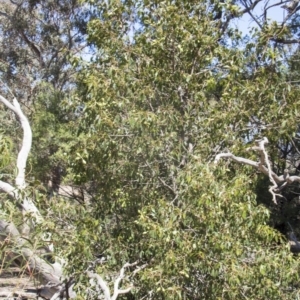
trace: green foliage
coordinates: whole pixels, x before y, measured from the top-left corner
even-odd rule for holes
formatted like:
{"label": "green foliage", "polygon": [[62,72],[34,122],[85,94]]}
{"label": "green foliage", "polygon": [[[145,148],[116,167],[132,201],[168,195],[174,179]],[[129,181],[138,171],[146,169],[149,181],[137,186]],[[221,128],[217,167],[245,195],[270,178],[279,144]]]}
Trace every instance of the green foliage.
{"label": "green foliage", "polygon": [[[245,40],[239,31],[230,26],[225,26],[217,16],[220,12],[229,20],[241,14],[241,9],[234,3],[195,1],[85,1],[95,17],[90,21],[87,30],[89,43],[95,54],[89,62],[81,60],[75,55],[68,62],[63,44],[63,54],[35,88],[35,99],[28,109],[34,137],[28,179],[30,186],[27,192],[32,194],[45,219],[31,238],[34,249],[45,245],[38,244],[44,231],[50,233],[58,255],[66,260],[66,273],[75,279],[79,299],[93,299],[85,271],[97,260],[103,262],[94,267],[108,282],[112,282],[125,262],[137,261],[146,267],[130,279],[135,287],[126,298],[135,299],[295,299],[299,297],[298,259],[289,252],[284,236],[272,227],[289,220],[271,201],[267,191],[270,183],[253,169],[230,162],[213,163],[216,153],[229,150],[239,156],[257,160],[256,153],[247,150],[254,140],[265,136],[270,140],[268,151],[274,171],[280,175],[298,149],[283,154],[283,148],[298,145],[299,85],[292,82],[297,71],[292,61],[297,59],[298,51],[288,62],[286,47],[276,47],[270,43],[271,37],[288,38],[293,32],[267,21],[261,29],[254,29],[251,37]],[[90,197],[81,202],[47,194],[47,182],[56,180],[56,193],[62,182],[87,189]],[[5,138],[0,135],[0,166],[4,171],[11,166],[11,154],[16,137]],[[40,45],[49,45],[56,32],[53,26],[41,26],[30,31],[32,37],[40,28]],[[51,21],[52,6],[41,7],[41,1],[30,1],[31,6]],[[11,203],[2,201],[6,219],[20,219]],[[72,85],[73,77],[67,80],[71,65],[78,73],[76,86]],[[285,191],[287,199],[300,188],[296,185]],[[56,7],[58,15],[68,11],[63,2]],[[292,225],[297,224],[298,213],[294,212]],[[73,28],[73,22],[64,24],[68,28]],[[298,208],[296,204],[283,210]],[[57,40],[64,41],[64,34]]]}
{"label": "green foliage", "polygon": [[2,173],[4,173],[8,170],[10,170],[6,167],[9,167],[11,164],[12,160],[11,153],[13,148],[13,144],[11,139],[3,134],[0,134],[0,167],[2,171]]}
{"label": "green foliage", "polygon": [[[277,29],[273,25],[253,36],[252,43],[244,43],[239,32],[231,29],[223,33],[207,10],[207,3],[196,1],[171,1],[149,2],[114,1],[97,4],[99,18],[89,22],[89,40],[97,49],[97,56],[88,64],[83,64],[78,79],[78,105],[84,104],[84,114],[78,119],[77,138],[70,151],[70,170],[78,184],[92,184],[91,212],[80,215],[74,239],[68,253],[70,260],[78,257],[67,272],[75,274],[87,268],[86,259],[103,255],[107,260],[97,271],[109,277],[127,261],[140,261],[148,266],[133,279],[136,288],[132,293],[132,298],[179,299],[236,299],[245,297],[251,299],[293,299],[298,296],[297,281],[298,261],[289,253],[282,235],[270,227],[272,212],[264,204],[257,188],[260,178],[249,168],[228,163],[215,166],[211,163],[218,150],[228,148],[237,155],[255,159],[255,154],[245,150],[256,137],[267,136],[271,142],[269,150],[274,164],[280,160],[276,146],[278,142],[293,134],[297,129],[298,88],[287,83],[282,64],[278,62],[281,54],[268,45],[267,35]],[[83,278],[76,284],[82,294],[85,283]],[[237,12],[236,7],[225,6],[229,13]],[[133,23],[140,25],[136,31],[130,29]],[[261,187],[268,190],[268,182]],[[231,42],[239,47],[227,46]],[[84,260],[79,256],[84,252]]]}
{"label": "green foliage", "polygon": [[[67,101],[65,94],[56,90],[49,84],[44,84],[39,87],[39,94],[36,99],[35,110],[37,113],[33,114],[31,121],[33,133],[33,154],[30,158],[29,162],[32,169],[32,174],[35,180],[39,180],[42,184],[48,184],[49,181],[62,180],[54,177],[61,177],[66,173],[67,165],[67,156],[73,143],[74,138],[70,129],[74,123],[74,112],[66,105]],[[70,93],[68,97],[72,97]]]}

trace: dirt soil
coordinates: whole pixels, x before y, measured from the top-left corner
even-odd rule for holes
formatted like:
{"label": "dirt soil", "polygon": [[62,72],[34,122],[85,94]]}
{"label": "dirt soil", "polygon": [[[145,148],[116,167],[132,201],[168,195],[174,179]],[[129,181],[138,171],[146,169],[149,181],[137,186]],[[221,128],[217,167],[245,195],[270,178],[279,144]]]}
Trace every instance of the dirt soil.
{"label": "dirt soil", "polygon": [[12,267],[6,270],[0,270],[0,299],[15,300],[21,300],[32,299],[39,300],[44,298],[38,297],[38,283],[34,281],[34,279],[29,276],[22,270],[16,267]]}

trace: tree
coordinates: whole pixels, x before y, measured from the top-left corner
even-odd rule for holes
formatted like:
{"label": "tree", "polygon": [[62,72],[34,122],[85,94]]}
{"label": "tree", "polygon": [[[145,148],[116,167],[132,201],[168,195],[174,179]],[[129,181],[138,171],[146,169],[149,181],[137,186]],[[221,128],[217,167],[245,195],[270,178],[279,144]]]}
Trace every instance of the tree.
{"label": "tree", "polygon": [[[14,208],[4,196],[5,222],[3,226],[11,236],[22,225],[30,228],[30,235],[23,240],[16,233],[14,246],[3,244],[16,257],[18,249],[24,249],[25,262],[34,257],[40,266],[50,267],[55,264],[50,259],[47,264],[38,251],[53,244],[55,249],[49,252],[63,271],[49,272],[57,276],[57,286],[46,287],[52,298],[59,297],[59,292],[75,292],[78,299],[116,298],[122,278],[127,299],[238,299],[243,297],[259,299],[295,299],[298,295],[298,262],[286,246],[285,229],[281,233],[275,229],[275,218],[281,216],[279,199],[296,190],[299,177],[290,171],[283,173],[291,156],[280,157],[286,141],[293,142],[298,130],[298,87],[287,80],[289,73],[285,47],[274,47],[274,38],[286,40],[291,33],[288,29],[278,31],[278,25],[266,22],[247,41],[230,23],[244,12],[234,3],[190,1],[120,1],[97,3],[89,2],[97,17],[90,21],[88,27],[88,41],[96,53],[89,63],[73,57],[73,62],[79,70],[72,105],[63,107],[69,119],[57,118],[61,112],[54,109],[43,116],[43,98],[38,101],[40,108],[34,118],[45,120],[52,115],[68,139],[62,141],[56,153],[59,157],[64,155],[65,172],[63,180],[78,186],[86,186],[89,193],[88,200],[77,202],[57,196],[49,199],[42,190],[36,191],[34,183],[13,196],[34,203],[37,220],[31,212],[20,217],[16,200]],[[267,149],[264,144],[255,145],[255,141],[264,137],[270,141]],[[230,157],[251,167],[218,159],[222,157]],[[110,284],[104,284],[104,280],[115,283],[113,296],[109,295]],[[45,271],[36,267],[36,275],[45,277]],[[297,249],[296,230],[290,237]],[[124,277],[125,268],[130,268],[132,276]],[[40,128],[33,127],[35,136],[41,136]],[[257,163],[257,153],[248,151],[249,146],[261,154]],[[41,173],[35,170],[31,176],[40,178]],[[47,143],[38,146],[47,150]],[[39,155],[34,148],[32,156]],[[127,261],[136,262],[131,267]],[[295,223],[288,221],[293,229]],[[223,18],[218,17],[221,10]]]}
{"label": "tree", "polygon": [[50,1],[46,2],[37,0],[38,1],[1,1],[0,19],[1,35],[1,73],[2,81],[9,85],[16,95],[24,102],[33,102],[40,82],[49,82],[58,90],[63,90],[70,89],[70,85],[74,82],[74,74],[75,70],[70,68],[68,57],[80,53],[86,45],[84,37],[86,22],[84,18],[88,19],[88,12],[81,7],[77,1]]}
{"label": "tree", "polygon": [[[33,144],[35,155],[31,157],[30,163],[35,173],[34,177],[38,179],[44,187],[48,187],[50,194],[57,190],[65,166],[63,157],[59,154],[60,145],[65,144],[68,139],[66,129],[74,116],[74,112],[67,112],[63,103],[70,100],[74,87],[77,68],[72,66],[69,58],[83,55],[87,49],[87,45],[85,37],[86,24],[93,13],[76,1],[1,1],[0,16],[1,47],[0,54],[1,63],[0,67],[1,81],[0,86],[2,95],[8,97],[10,93],[7,88],[19,99],[20,103],[25,105],[23,108],[25,113],[29,118],[34,129],[34,141],[39,141],[39,145]],[[6,124],[7,132],[14,130],[13,121],[3,114],[1,122]]]}
{"label": "tree", "polygon": [[[81,74],[79,99],[86,104],[79,131],[81,135],[90,137],[77,142],[73,168],[79,183],[92,181],[95,187],[94,212],[100,221],[104,238],[95,243],[95,251],[108,254],[113,258],[111,264],[100,268],[112,270],[114,261],[135,257],[149,263],[136,284],[139,288],[136,292],[137,298],[147,297],[164,298],[214,299],[220,297],[232,299],[244,296],[251,298],[277,298],[292,299],[298,291],[287,293],[284,286],[294,287],[294,273],[297,263],[287,251],[280,233],[272,228],[273,216],[280,208],[272,203],[272,197],[258,192],[270,190],[263,177],[244,167],[228,165],[214,167],[210,164],[219,151],[229,149],[243,157],[248,157],[247,146],[265,134],[270,140],[269,154],[273,165],[282,163],[277,146],[296,131],[297,88],[285,81],[284,63],[279,60],[280,53],[272,44],[276,26],[266,23],[264,29],[256,31],[250,41],[242,40],[240,33],[225,23],[220,25],[207,3],[194,1],[153,2],[141,1],[137,4],[128,2],[98,5],[102,17],[89,23],[89,40],[99,49],[98,56]],[[241,15],[238,8],[231,4],[223,8],[230,21]],[[140,24],[132,39],[125,39],[132,20]],[[276,37],[287,38],[289,32],[282,30]],[[284,279],[277,284],[278,274],[274,277],[274,269],[282,273],[279,277]],[[288,268],[279,270],[278,265],[290,264]],[[281,176],[281,169],[274,170]]]}
{"label": "tree", "polygon": [[[26,193],[25,171],[27,159],[31,148],[32,134],[28,120],[22,111],[19,103],[15,97],[12,105],[5,97],[0,96],[0,102],[15,113],[21,124],[24,133],[22,144],[17,161],[17,168],[18,172],[15,181],[15,186],[6,182],[0,181],[0,189],[8,195],[15,202],[20,206],[23,216],[22,232],[8,219],[8,215],[2,210],[0,223],[1,239],[4,249],[13,244],[14,248],[18,248],[18,252],[15,250],[9,251],[9,259],[17,260],[20,265],[25,264],[31,273],[38,278],[40,282],[45,286],[40,290],[39,295],[48,299],[57,299],[66,296],[73,298],[77,295],[73,291],[69,280],[64,279],[63,272],[64,261],[56,257],[56,261],[51,263],[41,257],[32,249],[30,231],[44,222],[43,218],[33,201]],[[87,277],[97,280],[93,284],[96,288],[98,292],[103,291],[105,300],[115,300],[121,294],[127,293],[131,290],[131,286],[124,290],[119,288],[120,283],[125,277],[124,273],[126,268],[134,266],[138,263],[131,264],[127,263],[122,268],[118,277],[115,282],[112,296],[111,297],[109,287],[102,277],[91,270],[87,271]],[[46,233],[41,242],[47,243],[47,253],[53,253],[53,245],[51,245],[51,233]]]}

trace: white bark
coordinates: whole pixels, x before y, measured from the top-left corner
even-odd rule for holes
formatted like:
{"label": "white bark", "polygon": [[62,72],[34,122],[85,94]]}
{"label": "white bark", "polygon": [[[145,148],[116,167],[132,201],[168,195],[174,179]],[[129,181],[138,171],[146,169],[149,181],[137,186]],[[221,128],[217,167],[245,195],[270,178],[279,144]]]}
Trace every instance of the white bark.
{"label": "white bark", "polygon": [[265,146],[268,142],[267,138],[262,138],[264,139],[256,141],[256,146],[249,148],[248,150],[258,151],[260,155],[260,160],[257,162],[241,157],[237,157],[231,153],[221,153],[216,156],[214,163],[218,163],[221,158],[230,158],[236,162],[243,164],[249,165],[257,169],[269,177],[269,179],[272,184],[269,189],[269,190],[273,197],[273,201],[276,205],[277,203],[276,197],[284,197],[278,193],[288,185],[294,182],[300,182],[300,176],[289,176],[288,171],[286,169],[283,175],[278,175],[272,171],[270,162],[266,151]]}
{"label": "white bark", "polygon": [[20,122],[23,129],[23,140],[21,149],[18,155],[17,162],[18,174],[16,178],[16,186],[19,188],[24,188],[25,186],[25,172],[27,160],[29,154],[31,149],[32,141],[32,133],[30,125],[28,120],[26,116],[24,115],[18,102],[16,99],[13,99],[13,104],[15,108],[15,112],[18,117]]}
{"label": "white bark", "polygon": [[[27,238],[24,238],[15,225],[11,222],[0,219],[0,240],[8,242],[13,242],[15,248],[19,249],[14,253],[10,253],[10,259],[17,259],[22,261],[30,271],[44,286],[41,290],[40,295],[46,299],[54,300],[63,298],[66,291],[65,289],[68,288],[69,299],[73,299],[77,296],[72,290],[72,286],[67,288],[64,284],[63,271],[63,259],[56,259],[56,263],[52,264],[47,262],[43,259],[31,249]],[[32,137],[31,127],[28,120],[22,111],[18,102],[15,98],[11,104],[7,99],[0,95],[0,101],[8,108],[15,113],[22,126],[23,132],[23,139],[21,149],[18,155],[17,162],[17,175],[15,181],[15,186],[0,180],[0,190],[8,194],[14,201],[22,200],[22,210],[24,215],[30,215],[34,222],[32,223],[42,223],[44,220],[38,209],[32,200],[26,196],[25,188],[26,186],[25,175],[27,159],[31,149]],[[125,289],[119,289],[120,282],[125,278],[125,269],[137,265],[137,263],[131,264],[127,263],[122,268],[119,275],[114,284],[114,291],[111,297],[108,285],[100,275],[91,272],[87,272],[88,277],[96,280],[97,284],[103,292],[106,300],[116,300],[120,294],[128,293],[131,289],[132,285]],[[135,270],[134,274],[144,267],[140,267]]]}
{"label": "white bark", "polygon": [[[222,153],[218,154],[215,158],[215,163],[218,163],[221,158],[230,158],[235,161],[239,163],[249,165],[257,169],[263,173],[268,176],[272,184],[269,189],[269,190],[273,197],[273,202],[277,205],[277,201],[276,197],[284,197],[278,193],[288,185],[294,182],[300,182],[300,176],[289,176],[288,170],[285,170],[283,175],[279,176],[272,171],[270,162],[264,145],[268,143],[267,137],[261,140],[256,141],[256,146],[250,148],[247,150],[254,150],[260,152],[260,160],[257,162],[241,157],[237,157],[231,153]],[[290,247],[291,252],[300,253],[300,243],[297,239],[292,228],[288,236]]]}
{"label": "white bark", "polygon": [[[31,271],[45,286],[41,293],[43,297],[50,299],[60,288],[62,284],[62,266],[58,263],[50,264],[33,252],[26,243],[26,239],[23,238],[19,231],[13,223],[4,220],[0,220],[0,224],[1,240],[8,239],[13,241],[15,247],[19,249],[17,254],[11,253],[12,258],[18,258],[19,261],[21,256],[26,262],[26,264]],[[15,186],[0,180],[0,190],[8,194],[14,201],[22,200],[22,210],[24,215],[29,215],[34,218],[36,223],[43,223],[43,218],[38,209],[32,200],[26,196],[26,194],[24,190],[26,186],[25,175],[27,159],[31,149],[32,139],[32,131],[28,120],[22,111],[18,102],[15,98],[12,103],[2,96],[0,94],[0,101],[8,108],[13,111],[20,122],[23,130],[23,138],[20,152],[18,153],[17,162],[17,175],[15,181]]]}
{"label": "white bark", "polygon": [[[20,122],[23,130],[23,137],[21,149],[18,154],[17,161],[17,170],[18,172],[15,181],[16,185],[15,189],[7,183],[0,181],[0,189],[12,196],[13,196],[18,200],[20,191],[26,187],[25,176],[26,165],[29,153],[30,153],[32,142],[32,133],[31,128],[29,122],[27,118],[22,111],[17,99],[13,99],[13,103],[9,102],[7,99],[0,95],[0,101],[8,108],[13,111]],[[42,217],[39,211],[31,199],[24,197],[23,202],[23,209],[25,213],[30,213],[35,217],[37,222],[42,222]]]}
{"label": "white bark", "polygon": [[15,198],[16,194],[15,196],[15,188],[11,185],[7,183],[0,180],[0,189],[11,197],[14,198]]}
{"label": "white bark", "polygon": [[[119,275],[116,279],[114,283],[114,288],[113,295],[111,295],[109,287],[106,281],[98,274],[94,273],[90,271],[87,272],[88,277],[95,280],[98,288],[99,286],[102,291],[104,296],[104,300],[115,300],[117,299],[119,295],[128,293],[134,287],[131,285],[125,289],[120,289],[119,287],[122,281],[125,277],[125,272],[126,268],[137,266],[138,261],[134,263],[130,264],[131,263],[126,263],[121,269]],[[142,269],[141,267],[136,269],[134,273]]]}

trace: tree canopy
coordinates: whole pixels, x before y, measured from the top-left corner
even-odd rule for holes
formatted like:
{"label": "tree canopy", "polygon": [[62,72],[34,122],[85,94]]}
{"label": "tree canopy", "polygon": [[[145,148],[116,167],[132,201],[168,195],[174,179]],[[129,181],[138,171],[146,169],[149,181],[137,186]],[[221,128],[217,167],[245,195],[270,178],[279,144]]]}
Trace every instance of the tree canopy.
{"label": "tree canopy", "polygon": [[[31,257],[41,257],[54,271],[56,285],[50,289],[48,299],[70,298],[85,299],[236,299],[296,299],[300,293],[298,285],[299,254],[299,154],[298,43],[298,3],[272,3],[260,1],[91,1],[11,1],[0,1],[0,21],[1,43],[9,45],[0,49],[2,102],[9,110],[2,109],[0,119],[5,126],[0,137],[2,174],[0,179],[14,187],[16,192],[7,191],[0,183],[1,195],[2,262],[10,264],[13,259],[23,267],[30,266],[43,283],[47,285],[46,267],[36,258],[40,269],[32,263]],[[22,133],[14,119],[20,120],[20,115],[3,100],[17,98],[33,130],[33,143],[26,170],[26,187],[13,183],[16,157],[20,149]],[[244,15],[248,15],[256,24],[246,36],[236,26]],[[272,6],[283,10],[284,17],[281,23],[268,19]],[[19,232],[7,243],[11,224]],[[34,209],[26,209],[26,200],[33,204]],[[47,255],[41,256],[41,248],[47,248]],[[257,7],[262,7],[262,14],[257,14]]]}

